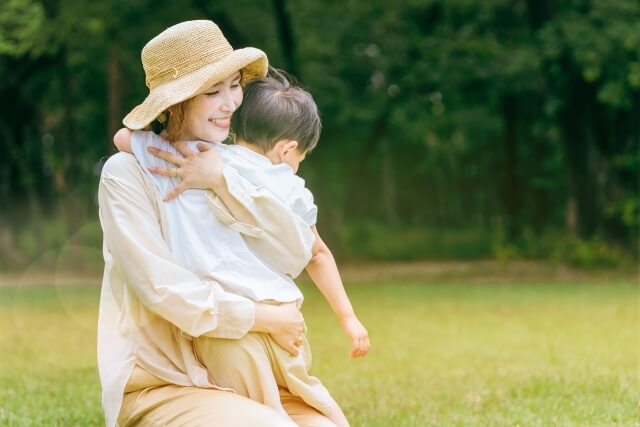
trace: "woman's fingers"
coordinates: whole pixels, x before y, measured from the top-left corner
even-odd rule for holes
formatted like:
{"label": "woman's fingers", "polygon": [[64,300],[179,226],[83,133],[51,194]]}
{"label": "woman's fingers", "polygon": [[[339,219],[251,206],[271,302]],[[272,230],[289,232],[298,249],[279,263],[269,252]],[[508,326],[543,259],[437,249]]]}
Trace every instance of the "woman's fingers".
{"label": "woman's fingers", "polygon": [[288,337],[287,339],[283,341],[278,339],[278,337],[274,336],[273,337],[277,343],[293,356],[298,356],[299,352],[299,348],[296,344],[296,338],[292,337]]}
{"label": "woman's fingers", "polygon": [[175,142],[173,145],[181,155],[185,158],[187,158],[195,156],[198,153],[187,146],[186,142],[182,141],[178,141],[180,142]]}
{"label": "woman's fingers", "polygon": [[279,346],[288,352],[293,356],[296,356],[300,353],[296,343],[301,336],[304,329],[304,319],[296,304],[297,303],[287,303],[276,306],[269,306],[271,311],[275,316],[275,328],[270,328],[269,333]]}
{"label": "woman's fingers", "polygon": [[166,202],[172,200],[188,188],[188,187],[184,185],[184,183],[179,185],[165,195],[164,200]]}
{"label": "woman's fingers", "polygon": [[[185,162],[185,158],[163,150],[158,149],[154,147],[148,147],[147,150],[149,153],[157,157],[179,166],[183,165]],[[188,150],[188,148],[185,149]]]}
{"label": "woman's fingers", "polygon": [[197,147],[201,153],[202,152],[209,151],[211,147],[203,143],[198,143]]}
{"label": "woman's fingers", "polygon": [[181,172],[179,168],[174,168],[154,167],[147,167],[148,171],[152,173],[164,176],[173,177],[177,177],[181,176]]}
{"label": "woman's fingers", "polygon": [[294,357],[299,355],[299,349],[295,345],[291,345],[286,348],[285,349]]}

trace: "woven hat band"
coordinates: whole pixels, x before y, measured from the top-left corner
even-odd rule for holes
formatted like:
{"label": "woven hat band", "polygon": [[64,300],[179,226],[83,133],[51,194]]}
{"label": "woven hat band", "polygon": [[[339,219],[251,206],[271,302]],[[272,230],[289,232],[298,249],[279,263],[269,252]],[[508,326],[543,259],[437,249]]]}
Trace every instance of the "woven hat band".
{"label": "woven hat band", "polygon": [[204,55],[197,57],[187,57],[185,61],[181,62],[166,62],[157,66],[151,65],[145,68],[146,80],[146,85],[151,89],[181,77],[197,70],[206,65],[215,63],[233,52],[233,50],[230,45],[225,46],[213,46],[202,54]]}

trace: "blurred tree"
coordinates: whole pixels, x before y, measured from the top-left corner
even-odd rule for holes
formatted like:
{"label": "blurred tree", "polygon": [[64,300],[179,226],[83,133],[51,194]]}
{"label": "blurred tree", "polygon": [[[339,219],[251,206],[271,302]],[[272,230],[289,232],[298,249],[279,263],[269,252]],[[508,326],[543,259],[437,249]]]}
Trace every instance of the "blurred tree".
{"label": "blurred tree", "polygon": [[100,159],[113,152],[111,136],[121,124],[122,116],[147,95],[139,52],[150,38],[172,24],[189,19],[214,19],[235,47],[252,45],[267,51],[272,64],[297,74],[320,106],[324,126],[321,144],[301,169],[324,212],[319,219],[335,245],[346,225],[372,220],[396,227],[412,225],[447,228],[489,228],[502,231],[510,242],[518,242],[524,234],[565,227],[583,238],[599,237],[634,246],[640,229],[640,28],[640,4],[635,0],[586,1],[527,0],[471,2],[467,0],[406,0],[392,5],[379,0],[330,2],[271,0],[203,1],[105,0],[79,3],[68,0],[6,0],[0,3],[0,99],[0,150],[0,228],[31,226],[47,213],[63,218],[69,233],[86,218],[95,218],[94,198]]}

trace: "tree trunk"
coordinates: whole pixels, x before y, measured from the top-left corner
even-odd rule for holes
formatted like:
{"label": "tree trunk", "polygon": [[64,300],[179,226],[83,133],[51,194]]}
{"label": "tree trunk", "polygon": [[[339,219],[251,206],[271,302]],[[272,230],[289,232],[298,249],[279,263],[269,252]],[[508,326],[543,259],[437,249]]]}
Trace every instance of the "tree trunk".
{"label": "tree trunk", "polygon": [[551,2],[550,0],[526,0],[527,10],[527,15],[529,22],[530,27],[535,31],[536,31],[543,26],[545,22],[549,19],[552,13]]}
{"label": "tree trunk", "polygon": [[395,175],[392,151],[390,147],[390,143],[388,138],[382,137],[380,142],[381,146],[381,189],[384,209],[388,223],[394,225],[398,223],[398,217],[396,203],[396,194]]}
{"label": "tree trunk", "polygon": [[295,39],[294,38],[290,14],[287,9],[286,0],[273,0],[273,3],[279,38],[285,63],[286,71],[295,76],[298,80],[302,81],[301,71],[298,66],[297,60]]}
{"label": "tree trunk", "polygon": [[511,95],[506,95],[502,101],[502,110],[504,122],[504,136],[503,140],[504,158],[504,180],[503,187],[504,207],[507,214],[507,238],[511,241],[515,240],[519,235],[521,226],[520,221],[522,206],[522,186],[518,174],[518,152],[517,129],[517,101],[515,97]]}
{"label": "tree trunk", "polygon": [[382,188],[378,186],[362,185],[370,179],[370,182],[380,182],[375,178],[381,174],[375,173],[370,177],[368,166],[373,155],[378,152],[378,146],[386,136],[388,123],[389,111],[391,111],[391,106],[388,102],[382,109],[375,119],[362,149],[358,154],[357,158],[353,160],[353,167],[349,175],[349,180],[347,194],[347,198],[350,202],[347,209],[351,215],[356,216],[365,213],[369,217],[380,213],[371,205],[381,200],[380,196],[384,197]]}
{"label": "tree trunk", "polygon": [[114,149],[112,142],[113,135],[122,127],[121,121],[122,119],[122,111],[121,107],[122,91],[120,64],[120,51],[118,42],[114,41],[110,49],[107,65],[108,103],[107,143],[106,152],[111,153]]}
{"label": "tree trunk", "polygon": [[62,129],[56,142],[59,162],[59,170],[54,171],[54,181],[56,185],[56,203],[61,204],[65,215],[66,230],[73,230],[78,226],[80,218],[78,210],[68,204],[67,200],[81,176],[80,158],[77,141],[77,132],[74,111],[75,106],[74,101],[72,78],[68,67],[68,46],[63,46],[59,54],[59,67],[62,91],[63,113]]}
{"label": "tree trunk", "polygon": [[573,88],[569,98],[567,107],[560,115],[564,150],[567,169],[569,200],[575,200],[576,223],[577,234],[581,237],[586,238],[594,236],[598,230],[600,214],[595,191],[597,187],[595,177],[591,165],[593,139],[592,124],[592,110],[594,102],[594,90],[584,82],[579,82]]}

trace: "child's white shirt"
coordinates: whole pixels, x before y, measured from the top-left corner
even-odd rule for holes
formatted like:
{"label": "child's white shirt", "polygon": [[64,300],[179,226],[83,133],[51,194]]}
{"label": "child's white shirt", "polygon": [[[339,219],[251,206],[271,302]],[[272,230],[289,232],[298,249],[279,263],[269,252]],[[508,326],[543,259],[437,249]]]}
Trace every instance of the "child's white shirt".
{"label": "child's white shirt", "polygon": [[282,202],[310,226],[315,225],[317,220],[317,207],[314,202],[312,193],[306,188],[304,179],[296,175],[291,167],[285,163],[275,165],[266,157],[243,146],[235,145],[213,144],[218,153],[224,161],[225,166],[230,166],[251,183],[257,187],[265,187]]}
{"label": "child's white shirt", "polygon": [[[211,194],[208,190],[188,189],[173,200],[165,204],[169,236],[169,244],[171,251],[183,266],[203,278],[211,278],[228,290],[256,301],[301,302],[304,297],[293,281],[289,271],[279,271],[264,256],[267,251],[254,251],[239,231],[228,226],[217,217],[221,214],[213,210],[210,202]],[[288,206],[296,217],[310,226],[316,223],[317,211],[311,194],[304,186],[304,181],[295,175],[288,165],[273,165],[267,158],[244,147],[219,144],[209,144],[218,152],[225,162],[224,172],[226,180],[245,179],[258,188],[264,187],[284,205]],[[146,147],[153,147],[176,154],[177,150],[169,143],[152,132],[135,131],[132,135],[131,142],[132,151],[142,167],[176,167],[148,153]],[[180,183],[180,178],[149,174],[162,195],[166,194]],[[301,254],[302,260],[297,260],[299,264],[308,262],[310,255],[310,245],[308,253]],[[199,141],[191,141],[186,144],[195,151]],[[245,227],[244,232],[252,227]]]}

